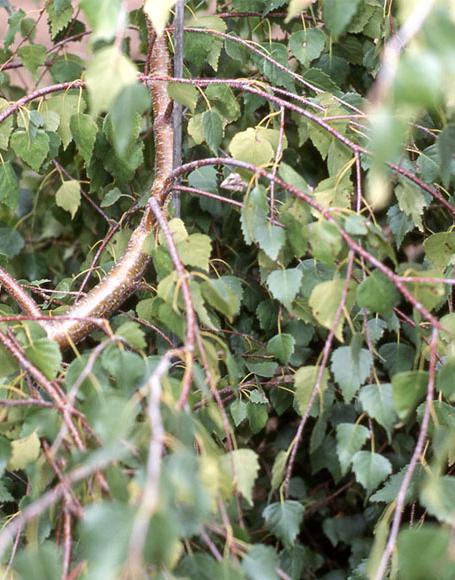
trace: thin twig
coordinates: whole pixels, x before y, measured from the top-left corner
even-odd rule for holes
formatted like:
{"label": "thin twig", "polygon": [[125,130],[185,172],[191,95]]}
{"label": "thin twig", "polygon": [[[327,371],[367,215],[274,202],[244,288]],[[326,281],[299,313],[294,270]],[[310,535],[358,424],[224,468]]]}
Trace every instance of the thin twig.
{"label": "thin twig", "polygon": [[186,406],[192,383],[192,371],[194,352],[197,320],[193,305],[191,294],[186,272],[181,261],[168,224],[163,215],[157,200],[152,198],[149,203],[161,230],[165,238],[169,253],[176,270],[178,277],[178,281],[181,287],[183,300],[185,305],[186,324],[185,355],[186,362],[184,376],[182,382],[182,388],[180,397],[176,407],[180,409]]}
{"label": "thin twig", "polygon": [[161,382],[169,368],[172,358],[176,355],[176,351],[168,351],[163,357],[147,382],[146,389],[149,393],[148,400],[148,415],[149,423],[152,434],[150,439],[147,466],[147,474],[141,500],[133,525],[129,542],[129,548],[128,565],[134,578],[140,570],[147,533],[150,521],[158,506],[160,494],[161,464],[165,438],[165,430],[162,422],[160,409],[161,393]]}
{"label": "thin twig", "polygon": [[382,580],[385,576],[389,561],[395,548],[398,535],[401,523],[403,510],[406,503],[406,497],[416,468],[424,449],[427,437],[434,394],[436,367],[436,357],[439,332],[435,327],[432,332],[430,346],[430,353],[429,372],[425,405],[419,435],[410,461],[404,477],[399,488],[395,504],[395,512],[386,546],[377,570],[374,576],[375,580]]}
{"label": "thin twig", "polygon": [[326,369],[337,327],[341,319],[348,295],[349,287],[351,280],[355,254],[352,249],[349,254],[348,261],[347,270],[339,305],[337,308],[329,334],[325,342],[321,360],[319,365],[315,383],[312,389],[310,397],[298,426],[296,434],[292,442],[292,447],[286,470],[283,488],[287,498],[289,492],[289,485],[293,470],[298,450],[302,439],[303,431],[311,411],[313,405],[317,397],[321,392],[321,387]]}

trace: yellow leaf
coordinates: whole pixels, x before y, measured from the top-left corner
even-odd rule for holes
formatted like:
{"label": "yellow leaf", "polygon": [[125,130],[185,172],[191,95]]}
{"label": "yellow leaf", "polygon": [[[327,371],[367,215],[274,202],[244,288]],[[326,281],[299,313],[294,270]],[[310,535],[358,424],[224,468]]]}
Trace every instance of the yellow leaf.
{"label": "yellow leaf", "polygon": [[40,440],[35,431],[28,436],[14,441],[11,443],[12,451],[11,456],[7,468],[12,471],[23,469],[29,464],[38,458],[40,450]]}
{"label": "yellow leaf", "polygon": [[288,13],[285,22],[288,22],[292,19],[296,17],[316,0],[291,0],[288,9]]}
{"label": "yellow leaf", "polygon": [[176,0],[145,0],[144,5],[144,11],[150,20],[158,36],[161,36],[168,20],[170,12],[176,3]]}

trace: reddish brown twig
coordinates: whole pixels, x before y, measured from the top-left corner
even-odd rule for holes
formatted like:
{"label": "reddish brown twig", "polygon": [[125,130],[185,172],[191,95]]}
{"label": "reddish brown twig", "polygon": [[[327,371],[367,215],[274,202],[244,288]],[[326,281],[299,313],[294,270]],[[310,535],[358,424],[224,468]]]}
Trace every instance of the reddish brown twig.
{"label": "reddish brown twig", "polygon": [[196,331],[197,322],[186,272],[181,261],[170,230],[168,225],[160,209],[158,202],[153,197],[149,203],[159,226],[165,238],[169,253],[177,273],[178,277],[178,282],[182,291],[182,297],[185,305],[186,327],[186,337],[184,346],[186,363],[182,386],[181,394],[177,404],[178,409],[185,407],[190,392],[192,380],[192,371]]}
{"label": "reddish brown twig", "polygon": [[395,548],[407,495],[416,467],[422,455],[427,437],[434,394],[436,367],[436,357],[439,332],[435,327],[432,332],[432,336],[430,344],[430,354],[429,373],[426,398],[422,421],[418,438],[410,461],[404,477],[401,483],[395,502],[395,511],[390,532],[385,549],[378,567],[374,576],[375,580],[382,580],[386,573],[389,561]]}

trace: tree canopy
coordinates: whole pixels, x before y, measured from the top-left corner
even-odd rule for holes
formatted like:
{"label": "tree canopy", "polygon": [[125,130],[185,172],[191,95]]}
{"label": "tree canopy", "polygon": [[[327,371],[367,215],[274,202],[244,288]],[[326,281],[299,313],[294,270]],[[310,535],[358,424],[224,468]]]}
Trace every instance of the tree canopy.
{"label": "tree canopy", "polygon": [[46,0],[31,4],[0,0],[4,29],[0,44],[0,499],[1,503],[0,570],[5,578],[52,580],[131,578],[257,580],[425,578],[454,579],[454,527],[455,355],[454,270],[455,162],[455,9],[452,0],[148,0],[134,4],[117,0]]}

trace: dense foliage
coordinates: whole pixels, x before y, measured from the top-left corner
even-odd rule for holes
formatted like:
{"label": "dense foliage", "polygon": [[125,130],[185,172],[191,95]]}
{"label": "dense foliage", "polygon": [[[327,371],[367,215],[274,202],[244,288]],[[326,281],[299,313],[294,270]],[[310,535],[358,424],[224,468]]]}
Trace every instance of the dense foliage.
{"label": "dense foliage", "polygon": [[[15,1],[0,0],[8,24],[0,50],[0,432],[1,570],[5,577],[44,580],[61,578],[276,579],[454,578],[455,479],[452,475],[455,437],[455,315],[453,311],[455,138],[453,90],[455,86],[455,9],[452,0],[273,0],[187,1],[183,38],[172,0],[146,0],[143,8],[130,11],[122,0],[42,0],[29,14]],[[177,66],[183,56],[183,76],[167,70],[167,46]],[[102,305],[95,288],[100,281],[109,290]],[[93,305],[89,313],[73,307],[84,298]],[[124,272],[122,264],[134,257],[135,266]],[[75,333],[64,322],[77,319]]]}

